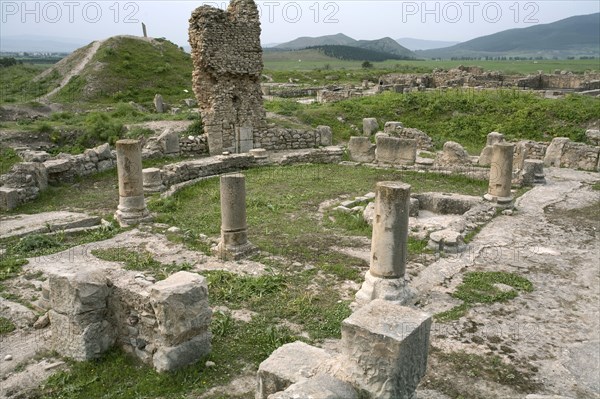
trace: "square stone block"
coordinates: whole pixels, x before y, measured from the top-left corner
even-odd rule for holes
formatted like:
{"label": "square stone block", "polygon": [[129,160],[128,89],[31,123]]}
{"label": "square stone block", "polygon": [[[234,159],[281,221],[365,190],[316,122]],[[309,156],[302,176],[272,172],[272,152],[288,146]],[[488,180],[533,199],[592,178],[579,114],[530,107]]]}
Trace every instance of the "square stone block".
{"label": "square stone block", "polygon": [[18,190],[4,187],[0,187],[0,210],[11,210],[17,207],[19,202]]}
{"label": "square stone block", "polygon": [[411,398],[426,370],[431,322],[431,315],[384,300],[376,299],[363,307],[342,322],[342,331],[341,350],[348,363],[348,371],[350,378],[358,387],[374,394],[377,399]]}
{"label": "square stone block", "polygon": [[211,348],[211,333],[207,331],[197,336],[176,346],[168,347],[159,347],[153,357],[153,364],[155,369],[159,372],[171,371],[194,363],[210,352]]}
{"label": "square stone block", "polygon": [[105,274],[101,271],[97,270],[85,270],[77,273],[53,274],[49,275],[50,299],[50,305],[53,310],[64,315],[73,316],[100,310],[106,309],[107,305],[107,298],[110,292]]}

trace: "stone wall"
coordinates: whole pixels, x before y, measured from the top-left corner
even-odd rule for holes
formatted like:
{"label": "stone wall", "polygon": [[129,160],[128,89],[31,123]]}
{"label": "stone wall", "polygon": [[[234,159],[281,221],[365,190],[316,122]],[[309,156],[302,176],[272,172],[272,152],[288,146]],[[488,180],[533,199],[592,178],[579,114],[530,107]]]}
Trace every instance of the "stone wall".
{"label": "stone wall", "polygon": [[260,39],[261,30],[258,10],[253,0],[233,0],[226,11],[208,6],[201,6],[193,12],[189,22],[189,41],[192,49],[193,71],[193,88],[199,105],[211,155],[220,154],[224,151],[237,152],[246,152],[253,148],[253,141],[266,133],[266,122],[260,80],[263,66]]}
{"label": "stone wall", "polygon": [[52,348],[62,355],[81,361],[97,358],[116,344],[159,371],[170,371],[197,361],[210,351],[211,335],[209,329],[212,312],[208,303],[208,289],[204,277],[188,272],[178,272],[164,280],[156,283],[147,280],[140,274],[124,271],[114,272],[110,275],[101,270],[84,269],[75,273],[56,273],[49,276],[50,309],[49,314],[52,332]]}
{"label": "stone wall", "polygon": [[308,130],[287,128],[275,127],[270,127],[265,135],[256,138],[255,148],[263,148],[267,150],[287,150],[292,149],[315,148],[321,146],[326,146],[331,145],[331,129],[326,126],[320,126],[313,130]]}

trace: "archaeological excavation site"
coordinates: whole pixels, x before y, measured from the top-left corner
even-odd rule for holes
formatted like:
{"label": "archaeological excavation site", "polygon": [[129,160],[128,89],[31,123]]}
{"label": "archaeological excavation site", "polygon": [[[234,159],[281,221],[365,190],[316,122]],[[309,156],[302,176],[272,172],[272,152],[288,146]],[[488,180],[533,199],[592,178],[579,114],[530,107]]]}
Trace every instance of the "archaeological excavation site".
{"label": "archaeological excavation site", "polygon": [[202,4],[191,13],[188,24],[190,55],[166,39],[136,36],[114,36],[80,48],[45,70],[15,64],[31,83],[4,91],[0,110],[0,398],[371,399],[600,399],[600,71],[511,74],[475,66],[418,71],[363,69],[276,70],[268,60],[279,53],[262,48],[260,11],[253,0],[232,0],[225,10]]}

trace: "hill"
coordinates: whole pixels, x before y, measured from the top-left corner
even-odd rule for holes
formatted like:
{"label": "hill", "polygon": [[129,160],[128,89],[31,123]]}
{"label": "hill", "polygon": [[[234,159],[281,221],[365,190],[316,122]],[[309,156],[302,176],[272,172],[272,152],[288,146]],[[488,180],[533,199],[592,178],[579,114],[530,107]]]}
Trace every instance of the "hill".
{"label": "hill", "polygon": [[169,102],[173,98],[183,98],[192,96],[191,84],[192,64],[190,56],[175,44],[164,39],[156,39],[131,36],[116,36],[102,41],[98,41],[76,51],[45,72],[46,75],[58,75],[63,82],[45,99],[66,102],[91,101],[95,102],[122,101],[151,102],[156,93],[161,93]]}
{"label": "hill", "polygon": [[326,46],[318,46],[308,48],[310,49],[315,49],[321,52],[327,56],[343,60],[368,61],[378,62],[388,60],[401,60],[414,59],[409,56],[398,55],[386,52],[377,51],[364,48],[350,46],[330,45]]}
{"label": "hill", "polygon": [[445,41],[431,40],[427,40],[412,38],[400,38],[395,40],[402,46],[412,51],[421,50],[437,49],[442,48],[453,46],[460,43],[456,41]]}
{"label": "hill", "polygon": [[304,49],[310,47],[332,45],[338,45],[349,46],[356,44],[356,40],[341,33],[340,34],[315,37],[300,37],[289,42],[280,44],[274,47],[275,49],[294,50]]}
{"label": "hill", "polygon": [[360,40],[356,42],[355,46],[360,48],[370,50],[381,53],[386,53],[401,57],[400,59],[407,59],[416,58],[416,54],[406,48],[402,46],[397,42],[389,37],[379,39],[375,40]]}
{"label": "hill", "polygon": [[540,57],[550,58],[554,57],[565,58],[571,56],[600,56],[600,13],[571,17],[553,23],[537,25],[525,28],[512,29],[481,37],[446,48],[422,51],[417,53],[420,57],[429,58],[517,56]]}
{"label": "hill", "polygon": [[[274,47],[275,50],[299,50],[309,48],[319,48],[322,52],[327,47],[327,54],[335,58],[344,59],[379,61],[387,59],[412,59],[417,57],[416,54],[399,44],[394,40],[388,37],[375,40],[357,40],[340,33],[341,34],[316,37],[301,37],[289,42],[280,44]],[[361,52],[349,50],[349,48],[363,49],[368,51]],[[357,54],[364,54],[362,57]],[[374,52],[379,54],[372,54]]]}

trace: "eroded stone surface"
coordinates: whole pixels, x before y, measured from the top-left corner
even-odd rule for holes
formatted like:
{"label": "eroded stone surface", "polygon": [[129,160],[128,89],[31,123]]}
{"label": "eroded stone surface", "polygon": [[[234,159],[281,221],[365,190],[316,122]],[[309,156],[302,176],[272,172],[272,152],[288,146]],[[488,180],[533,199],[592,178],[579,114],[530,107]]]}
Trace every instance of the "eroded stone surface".
{"label": "eroded stone surface", "polygon": [[92,227],[100,224],[100,218],[95,216],[91,216],[81,213],[60,211],[48,212],[31,215],[21,215],[9,216],[0,218],[0,238],[15,237],[23,236],[29,234],[57,231],[85,227]]}

